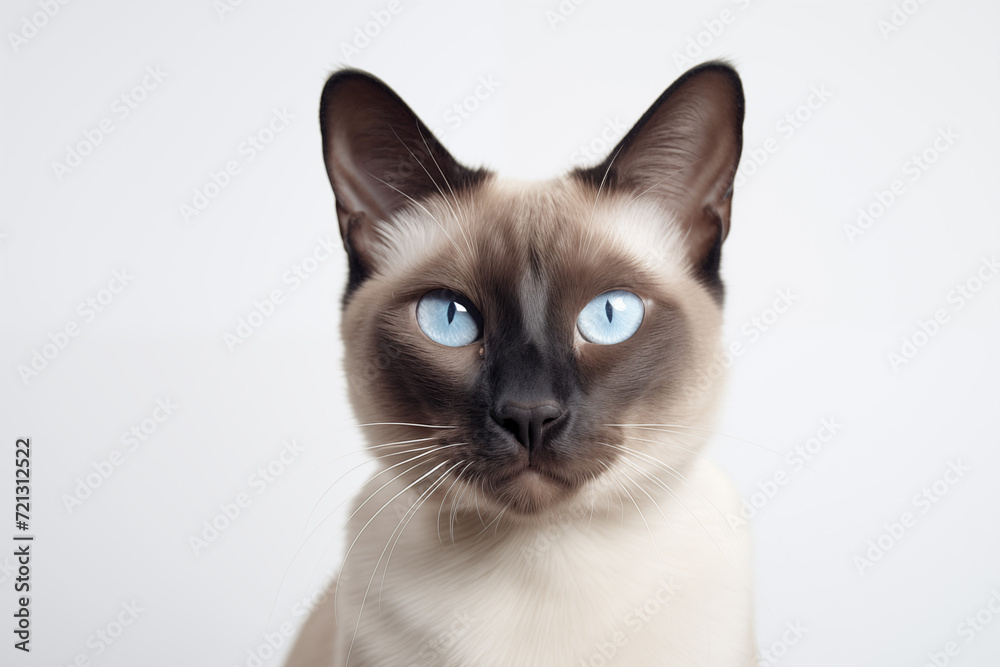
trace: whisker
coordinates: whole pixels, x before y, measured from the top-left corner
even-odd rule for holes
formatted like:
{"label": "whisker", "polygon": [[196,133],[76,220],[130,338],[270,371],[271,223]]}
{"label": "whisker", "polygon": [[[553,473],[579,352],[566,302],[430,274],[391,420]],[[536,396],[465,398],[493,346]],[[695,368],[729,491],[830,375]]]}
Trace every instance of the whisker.
{"label": "whisker", "polygon": [[[347,476],[356,470],[366,465],[377,462],[379,458],[385,458],[382,456],[376,456],[353,467],[336,479],[319,498],[314,505],[307,517],[303,531],[304,532],[318,506],[335,487],[341,481]],[[399,445],[432,440],[434,438],[422,438],[420,439],[403,441],[370,447],[369,449],[380,449]],[[428,449],[437,447],[434,444],[429,446],[411,449],[403,452],[393,452],[393,454],[402,455],[417,451]]]}
{"label": "whisker", "polygon": [[374,175],[369,172],[365,172],[378,181],[391,188],[408,199],[414,204],[423,210],[440,228],[446,237],[461,255],[463,252],[444,226],[422,203],[390,184]]}
{"label": "whisker", "polygon": [[[453,443],[448,445],[440,445],[408,459],[386,467],[386,468],[373,476],[369,481],[373,481],[378,477],[393,469],[445,449],[461,446],[467,443]],[[368,501],[383,489],[400,477],[398,475],[381,486],[364,501],[347,517],[347,522],[351,519],[366,505]],[[417,466],[412,467],[400,474],[403,475],[422,464],[417,464]],[[337,508],[343,504],[342,502]]]}
{"label": "whisker", "polygon": [[[662,563],[662,556],[651,529],[641,509],[630,492],[624,484],[621,486],[632,502],[638,512],[639,516],[646,528],[657,556],[658,560]],[[625,472],[616,466],[609,464],[617,470],[637,488],[641,488]],[[655,500],[653,505],[656,505]]]}
{"label": "whisker", "polygon": [[747,568],[751,567],[750,557],[746,552],[734,528],[729,524],[720,508],[717,506],[681,473],[672,467],[650,455],[624,446],[608,445],[623,451],[643,458],[675,477],[684,483],[715,511],[721,521],[717,521],[717,525],[722,526],[729,530],[733,538],[732,542],[735,546]]}
{"label": "whisker", "polygon": [[[352,550],[365,531],[382,511],[402,495],[431,475],[443,465],[447,465],[447,461],[442,461],[419,477],[408,484],[380,507],[361,528],[345,554],[343,563],[347,563],[347,559],[350,555]],[[361,626],[361,618],[365,612],[365,599],[362,599],[358,612],[358,620],[354,627],[354,634],[351,638],[351,643],[347,650],[347,657],[344,664],[351,661],[351,652],[354,648],[354,642],[358,637],[358,630]],[[336,612],[338,605],[336,593],[334,595],[334,616],[336,620]],[[344,572],[344,564],[340,565],[340,571]],[[377,562],[375,568],[379,568]]]}
{"label": "whisker", "polygon": [[456,426],[423,424],[406,422],[371,422],[358,424],[356,425],[362,427],[373,426],[406,426],[441,429],[453,429],[457,428]]}
{"label": "whisker", "polygon": [[[710,438],[689,433],[685,433],[671,430],[673,428],[681,428],[702,431],[755,446],[784,460],[785,455],[775,450],[746,439],[705,428],[672,424],[605,424],[605,426],[616,426],[669,433],[697,439],[706,442],[716,442]],[[836,486],[838,485],[835,481],[810,466],[803,464],[804,468]]]}
{"label": "whisker", "polygon": [[465,225],[469,224],[464,212],[461,208],[458,197],[455,192],[451,183],[445,175],[440,165],[437,161],[424,136],[419,123],[417,123],[417,131],[431,159],[448,188],[451,193],[455,206],[461,214],[461,216],[457,215],[452,208],[445,194],[428,172],[428,176],[433,182],[458,223],[470,253],[470,257],[474,255],[474,252],[466,232]]}
{"label": "whisker", "polygon": [[437,533],[441,546],[445,547],[440,529],[441,523],[441,514],[446,500],[451,491],[461,478],[462,475],[467,468],[472,465],[471,460],[462,470],[457,473],[454,480],[442,498],[437,515],[436,524]]}
{"label": "whisker", "polygon": [[[390,128],[396,137],[414,160],[420,167],[434,185],[445,202],[454,218],[458,221],[458,217],[440,186],[424,165],[423,161],[417,158],[413,152],[398,135],[390,123]],[[472,249],[464,229],[460,223],[459,228],[466,242],[471,258],[472,254]],[[422,140],[427,148],[432,160],[437,164],[419,128],[419,122],[417,128]],[[444,182],[448,183],[446,177]],[[441,176],[444,178],[443,171]]]}
{"label": "whisker", "polygon": [[[624,524],[624,503],[620,493],[619,494],[618,490],[613,486],[609,489],[614,492],[617,499],[618,499],[621,511],[620,521]],[[605,520],[610,520],[610,505],[611,507],[610,496],[607,499],[607,504],[606,515]]]}
{"label": "whisker", "polygon": [[[467,482],[463,485],[461,494],[458,498],[457,501],[453,503],[449,516],[449,531],[453,547],[456,544],[455,539],[455,521],[459,507],[465,496],[471,483]],[[464,473],[469,466],[461,472]],[[470,467],[472,464],[470,461]]]}
{"label": "whisker", "polygon": [[631,199],[628,203],[631,203],[637,200],[641,197],[645,195],[653,189],[663,183],[671,179],[685,170],[703,160],[705,158],[700,158],[669,174],[652,185],[648,188]]}
{"label": "whisker", "polygon": [[[688,505],[684,501],[678,494],[661,480],[646,471],[642,471],[652,482],[671,495],[694,519],[720,552],[734,575],[741,579],[742,591],[744,597],[748,612],[752,614],[752,609],[747,592],[748,588],[748,583],[741,577],[739,572],[733,564],[728,555],[721,547],[716,539]],[[733,534],[736,538],[735,544],[738,550],[746,557],[738,538],[733,530]],[[666,465],[654,459],[653,462],[658,464],[667,471],[671,472]],[[689,481],[685,480],[690,487],[704,497]],[[719,512],[718,508],[706,498],[705,500]],[[621,459],[640,470],[639,468],[626,459]],[[747,557],[746,563],[749,567],[749,560]],[[624,452],[630,450],[622,448]],[[612,444],[607,446],[615,447]],[[635,452],[637,455],[642,453]]]}
{"label": "whisker", "polygon": [[[400,496],[407,492],[414,486],[443,466],[448,462],[442,462],[406,486],[387,501],[369,519],[360,530],[345,555],[341,569],[342,573],[351,551],[365,530],[380,513]],[[363,614],[365,600],[363,599],[360,607],[357,621],[345,662],[349,662],[350,656],[357,634]],[[334,605],[335,613],[338,606],[336,593],[335,596]]]}
{"label": "whisker", "polygon": [[501,523],[502,518],[507,511],[510,507],[509,502],[499,513],[496,518],[496,524],[494,530],[494,539],[498,538],[498,530]]}
{"label": "whisker", "polygon": [[[700,595],[704,598],[704,590],[702,586],[701,578],[694,567],[686,543],[680,539],[673,526],[656,501],[642,486],[637,484],[629,478],[636,487],[646,495],[660,514],[674,538],[682,550],[689,568],[695,578],[695,585]],[[656,481],[650,474],[637,466],[626,457],[621,457],[621,460],[632,468]],[[623,449],[614,445],[601,442],[600,444],[617,449]],[[709,634],[708,650],[710,655],[711,652],[710,647],[711,643]],[[675,497],[684,505],[683,501],[675,494],[671,494]],[[665,486],[663,488],[670,492]],[[690,509],[686,508],[690,514]]]}
{"label": "whisker", "polygon": [[[423,461],[401,472],[383,485],[369,496],[365,500],[348,519],[352,518],[361,508],[365,504],[369,501],[383,489],[410,472],[420,467],[423,463]],[[344,504],[345,500],[330,512],[309,534],[296,551],[292,558],[292,563],[301,550],[316,531],[331,518],[335,515],[337,510]],[[345,554],[341,564],[340,571],[343,571],[343,567],[346,562],[350,552],[357,540],[371,521],[377,516],[378,512],[376,512],[360,531],[351,546]],[[314,576],[327,552],[324,552],[320,559],[314,567],[310,575],[310,581]],[[414,457],[397,465],[401,465],[415,460],[433,452],[426,452],[425,454]],[[386,468],[372,477],[370,482],[390,470],[390,468]],[[335,599],[334,604],[336,617],[337,597],[335,593]],[[385,506],[378,511],[380,512]]]}
{"label": "whisker", "polygon": [[485,525],[482,515],[480,511],[478,495],[478,486],[473,488],[474,493],[475,505],[477,514],[480,520],[481,524]]}
{"label": "whisker", "polygon": [[[710,457],[700,452],[666,440],[657,440],[621,434],[625,439],[651,443],[656,445],[668,447],[686,452],[705,461],[718,469],[721,469],[715,461]],[[664,430],[664,432],[685,437],[698,437],[691,434]]]}
{"label": "whisker", "polygon": [[[283,584],[289,573],[293,564],[310,539],[329,519],[333,517],[336,513],[349,499],[345,499],[329,512],[325,518],[318,524],[306,535],[300,535],[300,544],[290,559],[279,581],[279,584],[272,605],[271,613],[272,615]],[[453,445],[447,446],[435,446],[429,451],[388,467],[375,475],[370,479],[374,479],[391,469],[418,459],[422,457]],[[364,462],[356,466],[336,480],[332,486],[324,493],[320,500],[314,506],[305,525],[308,526],[308,523],[323,497],[325,497],[339,481],[348,474],[362,466],[371,463],[378,462],[374,459]],[[314,568],[313,573],[310,578],[315,575],[315,571],[319,566],[319,562],[322,562],[322,555],[320,560]],[[421,464],[418,464],[402,474],[417,467]],[[418,448],[410,451],[416,451],[424,448]],[[389,443],[388,446],[395,443]]]}
{"label": "whisker", "polygon": [[[371,499],[388,486],[405,475],[419,467],[424,463],[421,462],[403,471],[391,479],[369,495],[352,513],[347,520],[348,521],[356,515]],[[353,548],[367,527],[389,503],[412,486],[412,484],[391,499],[371,517],[359,531],[358,534],[347,550],[342,561],[340,571],[342,571]],[[451,445],[442,446],[439,448],[414,457],[408,460],[389,467],[373,476],[370,481],[372,481],[391,469],[433,453],[454,446],[459,446],[466,443],[455,443]],[[337,600],[337,596],[335,595],[334,605],[336,618]],[[319,524],[321,525],[333,515],[333,512]],[[431,471],[435,470],[445,463],[441,463]],[[303,545],[298,548],[300,551]]]}
{"label": "whisker", "polygon": [[[378,608],[380,609],[382,592],[391,556],[405,529],[427,499],[429,499],[438,486],[445,480],[452,471],[465,461],[460,461],[447,470],[420,495],[403,516],[397,526],[390,535],[386,545],[389,551],[383,571],[379,589]],[[369,589],[385,552],[385,547],[377,562],[371,579],[369,583]],[[393,535],[397,536],[390,549],[388,541],[392,541]],[[367,589],[364,597],[367,598]],[[397,535],[395,530],[399,531]]]}
{"label": "whisker", "polygon": [[591,504],[591,508],[589,517],[588,521],[587,530],[589,531],[592,525],[594,514],[596,502],[596,493],[592,487],[590,490]]}
{"label": "whisker", "polygon": [[499,528],[501,519],[509,508],[507,504],[489,523],[484,526],[482,530],[473,537],[473,539],[478,539],[483,533],[487,532],[490,526],[494,526],[495,534],[495,538]]}
{"label": "whisker", "polygon": [[312,473],[319,472],[332,465],[354,456],[363,455],[368,455],[372,460],[376,460],[379,456],[372,457],[372,450],[386,448],[402,444],[406,444],[433,440],[435,436],[430,437],[407,440],[377,445],[364,445],[327,461],[315,465],[307,472]]}
{"label": "whisker", "polygon": [[723,437],[749,444],[779,456],[783,457],[784,455],[777,451],[749,440],[734,436],[710,429],[699,427],[689,426],[677,424],[636,423],[634,424],[604,424],[604,426],[613,427],[622,427],[665,432],[679,434],[709,442],[712,439],[692,434],[679,433],[668,429],[679,428],[702,431]]}

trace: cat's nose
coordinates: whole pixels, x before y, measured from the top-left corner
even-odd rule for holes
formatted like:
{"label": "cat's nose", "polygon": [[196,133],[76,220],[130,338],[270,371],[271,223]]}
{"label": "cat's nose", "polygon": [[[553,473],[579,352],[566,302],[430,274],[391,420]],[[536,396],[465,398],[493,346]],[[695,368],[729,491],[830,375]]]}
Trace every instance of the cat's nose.
{"label": "cat's nose", "polygon": [[491,413],[494,420],[502,427],[513,434],[520,444],[526,448],[529,452],[538,447],[542,442],[548,427],[563,415],[563,408],[555,402],[548,402],[531,405],[525,405],[508,402],[501,405]]}

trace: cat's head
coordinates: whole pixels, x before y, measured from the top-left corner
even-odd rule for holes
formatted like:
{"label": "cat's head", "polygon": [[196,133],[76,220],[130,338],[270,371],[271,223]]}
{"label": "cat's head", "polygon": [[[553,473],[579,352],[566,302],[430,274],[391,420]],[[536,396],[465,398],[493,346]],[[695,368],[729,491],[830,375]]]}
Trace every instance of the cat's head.
{"label": "cat's head", "polygon": [[397,475],[424,491],[433,484],[486,510],[527,517],[572,499],[619,493],[621,486],[639,485],[654,493],[653,476],[669,482],[661,465],[680,467],[705,436],[698,430],[690,438],[647,427],[659,425],[682,434],[709,424],[719,391],[691,390],[711,369],[719,344],[723,290],[719,274],[721,246],[728,233],[734,178],[742,147],[743,94],[739,76],[726,64],[710,63],[690,70],[663,93],[601,164],[544,183],[507,183],[488,171],[460,166],[393,90],[367,73],[349,69],[333,74],[323,92],[320,114],[325,159],[350,267],[342,323],[350,398],[374,453],[386,463],[385,481]]}

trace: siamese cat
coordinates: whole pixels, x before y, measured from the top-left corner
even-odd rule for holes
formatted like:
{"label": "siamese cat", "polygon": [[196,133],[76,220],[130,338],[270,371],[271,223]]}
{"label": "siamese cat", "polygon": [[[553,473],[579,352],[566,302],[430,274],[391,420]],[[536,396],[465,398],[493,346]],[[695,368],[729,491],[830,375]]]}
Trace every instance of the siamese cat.
{"label": "siamese cat", "polygon": [[691,69],[666,89],[602,163],[541,183],[516,183],[458,163],[387,84],[360,70],[337,71],[326,83],[319,108],[324,156],[349,267],[341,324],[351,404],[378,468],[353,503],[341,573],[304,626],[286,664],[290,667],[631,667],[753,665],[755,653],[747,537],[723,518],[740,510],[733,484],[699,452],[713,429],[721,387],[715,376],[722,318],[721,247],[729,232],[734,178],[742,149],[743,91],[736,71],[715,61]]}

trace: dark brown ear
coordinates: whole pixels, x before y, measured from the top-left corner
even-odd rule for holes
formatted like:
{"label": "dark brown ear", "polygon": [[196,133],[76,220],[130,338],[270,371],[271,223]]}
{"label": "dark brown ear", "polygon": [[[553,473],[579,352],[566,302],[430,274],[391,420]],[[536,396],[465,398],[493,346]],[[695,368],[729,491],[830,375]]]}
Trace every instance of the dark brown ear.
{"label": "dark brown ear", "polygon": [[735,70],[725,63],[709,62],[689,70],[663,93],[600,165],[575,172],[576,176],[600,188],[624,191],[639,197],[652,197],[677,214],[687,233],[690,258],[701,279],[721,301],[722,285],[719,275],[722,243],[729,231],[733,183],[741,153],[744,100],[741,82]]}
{"label": "dark brown ear", "polygon": [[450,194],[479,182],[488,172],[464,168],[450,155],[406,104],[383,82],[370,74],[357,70],[347,69],[335,73],[328,79],[321,97],[320,120],[326,169],[335,194],[340,230],[349,259],[350,273],[346,298],[374,269],[372,247],[379,240],[374,228],[375,221],[391,221],[394,214],[433,193]]}

